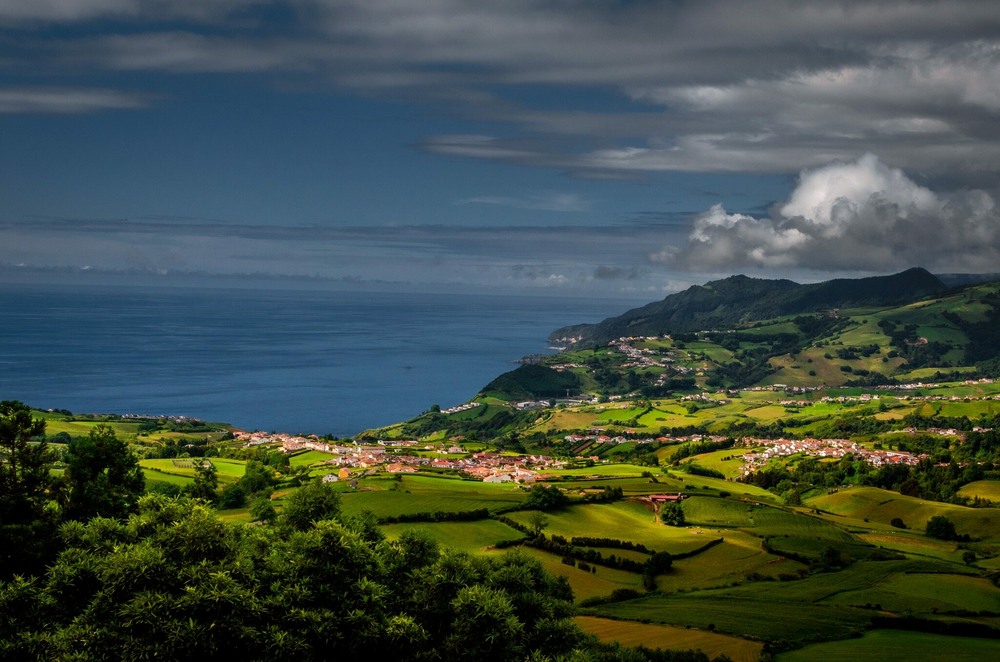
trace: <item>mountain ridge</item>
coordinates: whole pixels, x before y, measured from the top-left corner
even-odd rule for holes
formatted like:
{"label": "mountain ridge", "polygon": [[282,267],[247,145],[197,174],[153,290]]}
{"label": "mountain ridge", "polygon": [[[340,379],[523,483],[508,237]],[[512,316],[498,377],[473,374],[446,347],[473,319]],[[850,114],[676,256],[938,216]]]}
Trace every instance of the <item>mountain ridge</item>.
{"label": "mountain ridge", "polygon": [[642,335],[660,335],[729,327],[791,314],[816,312],[828,309],[869,305],[889,305],[943,292],[950,288],[940,279],[921,267],[914,267],[896,274],[856,279],[836,279],[810,284],[801,284],[785,279],[761,279],[737,275],[695,286],[595,324],[570,325],[556,330],[548,337],[551,343],[580,346],[605,343],[618,337]]}

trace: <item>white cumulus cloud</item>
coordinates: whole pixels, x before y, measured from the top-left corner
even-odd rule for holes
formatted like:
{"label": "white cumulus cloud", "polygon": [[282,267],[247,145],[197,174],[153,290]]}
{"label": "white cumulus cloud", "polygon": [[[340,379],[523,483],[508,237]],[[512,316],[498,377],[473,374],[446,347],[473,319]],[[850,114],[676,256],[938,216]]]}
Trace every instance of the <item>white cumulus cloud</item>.
{"label": "white cumulus cloud", "polygon": [[975,190],[942,195],[916,183],[900,170],[889,166],[870,153],[852,162],[831,164],[800,173],[798,184],[787,200],[766,217],[727,212],[720,203],[695,217],[686,247],[669,246],[650,257],[654,261],[704,269],[749,267],[754,268],[798,267],[829,270],[846,269],[880,271],[917,266],[946,271],[993,271],[1000,257],[1000,213],[993,198],[983,191]]}

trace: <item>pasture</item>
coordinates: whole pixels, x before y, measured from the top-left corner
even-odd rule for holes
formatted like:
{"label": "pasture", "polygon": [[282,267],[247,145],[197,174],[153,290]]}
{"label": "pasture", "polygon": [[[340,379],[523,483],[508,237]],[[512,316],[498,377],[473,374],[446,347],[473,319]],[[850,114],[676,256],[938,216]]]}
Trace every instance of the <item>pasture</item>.
{"label": "pasture", "polygon": [[517,486],[509,484],[495,484],[444,477],[413,475],[399,476],[395,478],[364,479],[358,491],[346,492],[342,495],[342,507],[346,515],[353,515],[369,509],[378,517],[436,512],[461,512],[484,508],[496,510],[521,503],[526,497],[527,493]]}
{"label": "pasture", "polygon": [[967,534],[975,538],[995,541],[1000,539],[1000,509],[990,508],[972,508],[924,500],[881,489],[869,487],[844,488],[834,493],[806,499],[807,506],[858,520],[872,520],[886,525],[897,516],[912,530],[922,532],[928,520],[935,515],[944,515],[954,522],[959,534]]}
{"label": "pasture", "polygon": [[707,497],[692,497],[681,503],[689,523],[709,526],[734,527],[748,529],[761,536],[776,535],[786,535],[848,541],[853,540],[842,529],[824,520],[787,509],[750,502]]}
{"label": "pasture", "polygon": [[664,469],[664,474],[669,478],[681,482],[685,485],[684,491],[688,492],[693,489],[698,489],[720,493],[727,493],[735,496],[746,497],[758,501],[774,501],[778,498],[772,493],[764,489],[751,485],[716,478],[684,473],[673,469],[669,470]]}
{"label": "pasture", "polygon": [[[549,522],[544,532],[547,536],[560,535],[569,539],[575,536],[588,537],[609,537],[644,545],[653,551],[665,551],[676,554],[692,551],[702,546],[717,535],[686,528],[666,526],[655,519],[652,511],[647,509],[641,504],[627,501],[607,504],[582,504],[544,513]],[[531,511],[521,511],[507,514],[516,521],[527,526]]]}
{"label": "pasture", "polygon": [[[619,589],[629,589],[642,592],[642,582],[639,574],[601,566],[590,565],[591,570],[585,570],[563,563],[560,557],[540,550],[528,547],[520,547],[518,551],[538,560],[548,572],[554,575],[566,577],[576,601],[584,600],[590,598],[606,596]],[[491,550],[484,553],[491,555],[509,554],[509,550]]]}
{"label": "pasture", "polygon": [[[778,557],[762,550],[758,539],[743,533],[726,531],[720,535],[725,539],[722,544],[716,545],[693,557],[675,560],[670,572],[656,576],[657,588],[662,591],[671,592],[722,587],[745,581],[749,575],[776,578],[780,575],[796,575],[804,566],[798,562]],[[706,538],[719,537],[712,534],[706,533]]]}
{"label": "pasture", "polygon": [[979,662],[990,659],[1000,659],[1000,640],[949,636],[898,630],[872,630],[860,637],[810,645],[800,649],[782,653],[775,657],[777,662],[826,662],[830,660],[849,661],[911,662],[915,659],[930,660],[948,660],[952,662]]}
{"label": "pasture", "polygon": [[117,437],[124,440],[134,441],[137,435],[140,423],[135,422],[92,420],[84,420],[68,417],[61,413],[32,410],[32,417],[45,420],[45,434],[50,438],[57,434],[64,432],[74,437],[81,437],[86,436],[98,425],[109,425],[115,432]]}
{"label": "pasture", "polygon": [[333,454],[311,450],[306,451],[289,456],[289,465],[294,468],[305,466],[310,466],[317,463],[333,459],[335,457]]}
{"label": "pasture", "polygon": [[635,647],[641,645],[651,648],[658,648],[678,650],[700,650],[711,658],[725,655],[735,662],[755,662],[759,659],[764,645],[758,642],[696,629],[662,625],[647,624],[588,616],[579,616],[574,620],[582,629],[595,635],[603,642],[618,642],[624,646]]}
{"label": "pasture", "polygon": [[381,527],[389,540],[396,540],[406,531],[426,536],[441,546],[468,552],[479,552],[502,541],[518,540],[524,537],[522,533],[497,520],[488,519],[469,522],[451,522],[386,524]]}
{"label": "pasture", "polygon": [[958,490],[958,495],[964,497],[985,499],[1000,504],[1000,480],[982,480],[966,484]]}
{"label": "pasture", "polygon": [[[220,485],[237,481],[245,472],[245,461],[220,458],[163,458],[159,459],[144,459],[139,461],[139,465],[147,475],[158,481],[181,485],[185,485],[191,482],[197,474],[194,462],[203,460],[208,461],[216,468],[218,481]],[[185,481],[181,484],[169,476],[179,477]]]}
{"label": "pasture", "polygon": [[[847,638],[860,632],[869,621],[869,614],[860,609],[790,602],[770,597],[743,597],[724,588],[678,594],[652,593],[632,600],[596,606],[583,610],[583,614],[696,628],[724,633],[739,637],[762,639],[766,641],[798,642],[805,643],[822,639]],[[781,586],[792,582],[765,582],[769,586]]]}
{"label": "pasture", "polygon": [[141,467],[146,481],[146,490],[148,491],[157,483],[175,486],[182,489],[193,482],[193,477],[184,476],[165,472],[155,468],[147,467]]}
{"label": "pasture", "polygon": [[985,578],[954,574],[938,573],[894,573],[868,587],[838,592],[823,601],[831,604],[861,606],[867,604],[877,604],[883,609],[899,613],[915,613],[929,615],[938,612],[952,612],[960,610],[970,612],[996,612],[1000,606],[1000,591]]}
{"label": "pasture", "polygon": [[682,461],[682,464],[693,463],[720,472],[727,478],[735,478],[741,475],[741,469],[743,464],[742,455],[748,450],[744,448],[733,448],[692,456]]}
{"label": "pasture", "polygon": [[580,478],[587,479],[625,477],[640,477],[644,471],[649,472],[651,467],[621,463],[601,464],[590,467],[583,467],[568,469],[547,469],[545,473],[564,479]]}

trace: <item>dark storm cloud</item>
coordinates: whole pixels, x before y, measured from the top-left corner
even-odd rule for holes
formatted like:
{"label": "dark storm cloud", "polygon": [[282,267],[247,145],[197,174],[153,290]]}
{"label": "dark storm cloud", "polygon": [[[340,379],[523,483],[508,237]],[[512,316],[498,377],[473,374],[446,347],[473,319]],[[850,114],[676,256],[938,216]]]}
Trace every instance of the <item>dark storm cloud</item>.
{"label": "dark storm cloud", "polygon": [[[769,212],[717,205],[693,216],[683,234],[676,215],[614,211],[628,220],[615,227],[488,228],[420,226],[385,228],[272,227],[196,219],[11,223],[0,226],[0,263],[59,267],[94,266],[229,273],[268,272],[339,279],[374,278],[381,268],[404,279],[558,287],[616,283],[658,288],[669,268],[883,270],[916,265],[959,271],[994,270],[1000,254],[997,200],[1000,169],[1000,4],[975,0],[908,1],[752,0],[604,3],[564,0],[286,0],[278,3],[259,0],[40,0],[0,4],[0,115],[138,113],[152,106],[184,103],[221,79],[287,93],[345,92],[373,100],[416,102],[435,121],[405,141],[428,154],[554,170],[594,181],[594,191],[626,178],[656,182],[657,173],[801,173],[797,189]],[[480,188],[456,190],[441,203],[580,215],[601,206],[597,196]]]}
{"label": "dark storm cloud", "polygon": [[[451,112],[508,123],[515,135],[428,136],[422,146],[436,153],[561,168],[583,177],[667,171],[786,172],[852,158],[868,150],[903,168],[949,178],[956,186],[1000,170],[997,121],[1000,110],[1000,5],[976,1],[850,2],[765,0],[684,2],[605,3],[529,0],[437,0],[415,3],[404,0],[313,1],[141,2],[137,0],[43,0],[31,3],[3,3],[0,23],[16,27],[19,58],[7,64],[12,71],[43,65],[48,71],[121,71],[294,73],[321,83],[451,105]],[[624,100],[617,109],[554,109],[507,94],[510,85],[573,87],[613,90]],[[58,28],[77,25],[84,29],[60,34]]]}
{"label": "dark storm cloud", "polygon": [[637,280],[648,273],[648,269],[641,269],[634,267],[627,268],[619,267],[611,267],[602,265],[597,267],[594,271],[593,277],[598,280]]}

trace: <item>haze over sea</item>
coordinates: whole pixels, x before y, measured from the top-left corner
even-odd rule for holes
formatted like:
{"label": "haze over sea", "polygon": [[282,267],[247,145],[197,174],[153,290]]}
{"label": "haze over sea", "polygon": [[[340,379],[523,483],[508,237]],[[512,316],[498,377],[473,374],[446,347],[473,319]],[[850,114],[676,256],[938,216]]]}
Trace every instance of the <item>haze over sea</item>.
{"label": "haze over sea", "polygon": [[0,285],[0,399],[18,399],[38,408],[60,408],[82,413],[181,415],[207,420],[228,422],[242,428],[346,436],[413,417],[436,404],[446,407],[465,402],[494,377],[517,366],[512,363],[524,355],[545,352],[547,334],[565,324],[597,321],[635,306],[635,301],[475,295],[366,293],[326,291],[31,285]]}

